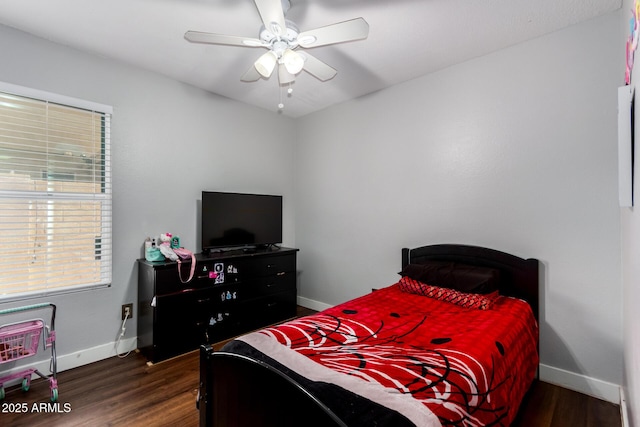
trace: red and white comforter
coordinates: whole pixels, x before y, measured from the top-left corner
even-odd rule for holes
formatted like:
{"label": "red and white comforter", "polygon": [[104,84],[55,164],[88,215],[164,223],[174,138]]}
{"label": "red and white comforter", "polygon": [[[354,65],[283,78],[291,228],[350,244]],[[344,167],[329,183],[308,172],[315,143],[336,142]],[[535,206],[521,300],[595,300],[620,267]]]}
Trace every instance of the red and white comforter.
{"label": "red and white comforter", "polygon": [[[508,426],[516,416],[520,402],[536,373],[538,362],[538,327],[529,305],[517,299],[500,297],[489,310],[468,309],[424,296],[402,292],[396,284],[313,315],[255,332],[238,339],[244,347],[260,353],[292,374],[329,407],[348,425],[479,426]],[[348,403],[350,396],[358,396],[358,405]],[[226,350],[237,351],[238,345],[230,344]]]}

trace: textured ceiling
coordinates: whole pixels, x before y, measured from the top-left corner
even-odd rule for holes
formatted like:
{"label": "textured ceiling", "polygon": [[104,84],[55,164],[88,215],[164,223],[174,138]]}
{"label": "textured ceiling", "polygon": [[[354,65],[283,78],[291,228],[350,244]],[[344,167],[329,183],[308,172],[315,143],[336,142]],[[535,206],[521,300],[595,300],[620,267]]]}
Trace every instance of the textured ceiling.
{"label": "textured ceiling", "polygon": [[282,114],[298,117],[393,85],[560,29],[619,9],[623,0],[292,0],[286,17],[304,31],[362,16],[370,25],[369,37],[365,40],[308,49],[314,56],[337,69],[338,75],[323,83],[303,71],[292,85],[293,91],[291,97],[279,86],[276,76],[250,83],[239,81],[242,75],[265,50],[261,48],[192,44],[183,39],[185,31],[191,30],[257,38],[261,22],[253,0],[0,0],[0,23],[49,40],[148,69],[226,97],[277,112],[281,96],[285,105]]}

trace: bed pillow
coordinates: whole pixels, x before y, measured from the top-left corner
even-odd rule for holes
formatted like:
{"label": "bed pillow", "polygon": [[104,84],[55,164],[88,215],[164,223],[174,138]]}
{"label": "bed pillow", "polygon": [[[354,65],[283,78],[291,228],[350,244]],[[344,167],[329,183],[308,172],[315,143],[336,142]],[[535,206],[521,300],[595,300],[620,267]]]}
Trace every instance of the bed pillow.
{"label": "bed pillow", "polygon": [[404,292],[421,295],[458,305],[465,308],[473,308],[483,310],[488,310],[499,297],[498,290],[488,294],[466,293],[452,289],[429,285],[406,276],[400,278],[399,285],[400,289]]}
{"label": "bed pillow", "polygon": [[422,264],[407,264],[400,274],[406,276],[423,283],[435,286],[452,289],[462,292],[468,293],[487,294],[498,290],[500,275],[499,270],[491,268],[473,266],[464,264],[450,262],[428,261]]}

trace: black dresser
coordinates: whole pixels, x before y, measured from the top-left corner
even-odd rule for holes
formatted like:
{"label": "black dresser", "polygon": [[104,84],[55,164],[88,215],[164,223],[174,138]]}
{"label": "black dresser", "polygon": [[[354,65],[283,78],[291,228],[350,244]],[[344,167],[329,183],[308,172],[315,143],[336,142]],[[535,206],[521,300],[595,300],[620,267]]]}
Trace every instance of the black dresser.
{"label": "black dresser", "polygon": [[[158,362],[197,349],[201,344],[218,342],[252,330],[294,317],[296,313],[296,259],[297,249],[282,248],[274,250],[248,252],[237,250],[197,255],[194,278],[188,283],[181,283],[177,262],[150,262],[143,259],[138,260],[138,347],[151,362]],[[191,262],[183,262],[180,268],[184,279],[189,277]]]}

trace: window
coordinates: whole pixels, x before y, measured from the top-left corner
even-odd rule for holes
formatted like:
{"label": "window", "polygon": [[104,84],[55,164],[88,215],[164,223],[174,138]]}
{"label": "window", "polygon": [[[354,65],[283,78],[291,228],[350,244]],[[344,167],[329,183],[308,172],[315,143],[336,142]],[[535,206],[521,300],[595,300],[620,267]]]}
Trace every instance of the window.
{"label": "window", "polygon": [[11,299],[111,284],[111,228],[110,107],[11,85],[0,83],[0,299]]}

